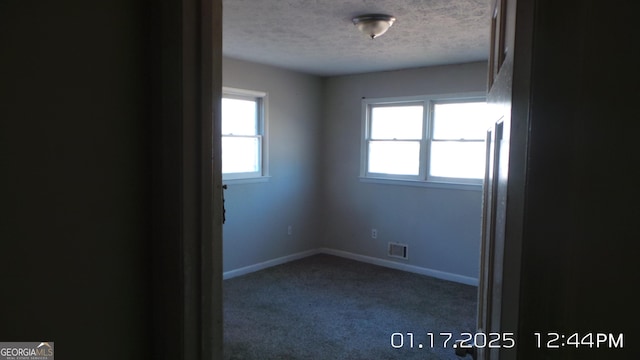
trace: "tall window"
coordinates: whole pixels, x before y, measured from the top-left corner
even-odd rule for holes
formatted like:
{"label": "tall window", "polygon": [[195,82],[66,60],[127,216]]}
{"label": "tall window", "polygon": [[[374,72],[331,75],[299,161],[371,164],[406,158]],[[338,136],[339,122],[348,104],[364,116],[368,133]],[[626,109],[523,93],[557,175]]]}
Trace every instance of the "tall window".
{"label": "tall window", "polygon": [[422,104],[400,103],[396,104],[372,104],[369,108],[369,125],[370,129],[368,141],[368,174],[382,174],[413,177],[420,175],[420,151],[423,134],[423,114],[424,110]]}
{"label": "tall window", "polygon": [[481,184],[484,175],[485,145],[486,131],[490,125],[486,102],[484,96],[472,96],[438,97],[420,97],[385,99],[363,99],[363,139],[361,177],[368,178],[403,180],[411,180],[420,182],[471,184]]}
{"label": "tall window", "polygon": [[266,94],[261,92],[224,88],[223,92],[221,117],[222,121],[221,129],[222,135],[222,171],[224,179],[236,179],[259,178],[266,175],[265,144],[265,112]]}

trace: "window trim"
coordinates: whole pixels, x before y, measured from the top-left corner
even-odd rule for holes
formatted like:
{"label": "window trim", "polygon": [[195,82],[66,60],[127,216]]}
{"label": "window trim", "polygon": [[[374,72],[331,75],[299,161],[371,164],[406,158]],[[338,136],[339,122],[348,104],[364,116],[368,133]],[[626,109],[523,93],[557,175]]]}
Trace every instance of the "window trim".
{"label": "window trim", "polygon": [[[222,174],[224,183],[233,183],[237,184],[268,181],[269,175],[269,150],[268,121],[268,93],[263,91],[259,91],[235,88],[231,87],[222,87],[222,98],[228,98],[246,100],[258,100],[258,114],[257,135],[253,136],[242,136],[238,135],[238,137],[255,137],[259,139],[259,163],[260,169],[256,172],[230,173]],[[231,136],[222,134],[222,137]]]}
{"label": "window trim", "polygon": [[[360,180],[363,182],[428,187],[449,188],[467,190],[481,190],[483,179],[471,179],[429,176],[431,145],[433,138],[433,119],[434,105],[438,103],[453,103],[486,101],[486,92],[466,92],[460,93],[378,98],[363,98],[361,106],[361,123]],[[419,161],[419,175],[399,175],[368,172],[368,166],[369,155],[368,150],[371,127],[370,119],[371,109],[376,106],[390,106],[421,103],[424,107],[423,116],[423,125]]]}

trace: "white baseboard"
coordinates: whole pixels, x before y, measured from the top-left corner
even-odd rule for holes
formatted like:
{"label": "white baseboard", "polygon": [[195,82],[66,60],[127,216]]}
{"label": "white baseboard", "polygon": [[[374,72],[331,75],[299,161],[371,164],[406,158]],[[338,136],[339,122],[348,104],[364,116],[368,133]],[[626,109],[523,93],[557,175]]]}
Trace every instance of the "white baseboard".
{"label": "white baseboard", "polygon": [[447,272],[426,268],[416,266],[353,253],[345,251],[326,248],[319,248],[289,255],[233,270],[227,271],[223,273],[223,279],[228,279],[268,268],[274,266],[293,261],[321,253],[346,258],[357,261],[395,269],[419,274],[450,281],[474,286],[478,286],[479,280],[475,278]]}
{"label": "white baseboard", "polygon": [[378,258],[352,253],[340,250],[325,248],[320,248],[317,252],[350,259],[362,262],[395,269],[419,274],[450,281],[474,286],[478,286],[479,280],[475,278],[457,274],[426,268],[416,266]]}
{"label": "white baseboard", "polygon": [[320,252],[316,249],[314,249],[281,257],[263,262],[240,268],[224,272],[223,277],[224,280],[247,274],[268,268],[274,266],[293,261],[317,254]]}

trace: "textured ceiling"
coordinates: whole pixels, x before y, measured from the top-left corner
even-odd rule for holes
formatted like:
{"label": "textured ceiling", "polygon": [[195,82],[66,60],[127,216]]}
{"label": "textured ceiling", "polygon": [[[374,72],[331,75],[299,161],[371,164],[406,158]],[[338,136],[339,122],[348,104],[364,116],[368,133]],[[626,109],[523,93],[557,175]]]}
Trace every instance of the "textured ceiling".
{"label": "textured ceiling", "polygon": [[[223,0],[223,52],[225,56],[267,64],[318,75],[340,75],[486,60],[489,52],[490,18],[489,0]],[[354,16],[367,13],[383,13],[395,16],[397,20],[387,33],[376,39],[370,39],[358,31],[351,21]]]}

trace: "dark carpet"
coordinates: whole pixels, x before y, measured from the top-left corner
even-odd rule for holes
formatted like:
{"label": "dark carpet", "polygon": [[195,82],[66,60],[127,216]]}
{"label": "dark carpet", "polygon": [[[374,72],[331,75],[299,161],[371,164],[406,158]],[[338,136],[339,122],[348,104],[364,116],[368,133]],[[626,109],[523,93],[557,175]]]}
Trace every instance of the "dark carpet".
{"label": "dark carpet", "polygon": [[[475,332],[477,287],[465,285],[327,255],[317,255],[224,281],[224,359],[368,359],[459,359],[451,347],[461,332]],[[441,332],[452,333],[453,337],[444,349],[442,344],[447,336],[440,336]],[[394,337],[395,346],[399,346],[403,337],[403,347],[398,349],[391,347],[392,333],[403,333]],[[406,333],[413,333],[413,349],[410,343],[410,336]],[[433,333],[433,348],[427,333]]]}

